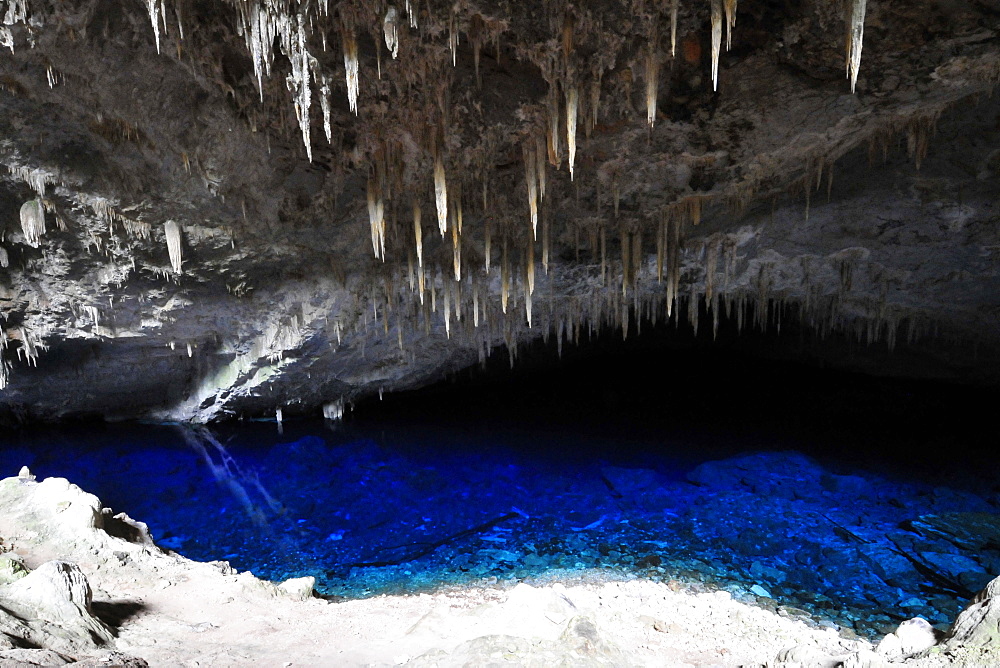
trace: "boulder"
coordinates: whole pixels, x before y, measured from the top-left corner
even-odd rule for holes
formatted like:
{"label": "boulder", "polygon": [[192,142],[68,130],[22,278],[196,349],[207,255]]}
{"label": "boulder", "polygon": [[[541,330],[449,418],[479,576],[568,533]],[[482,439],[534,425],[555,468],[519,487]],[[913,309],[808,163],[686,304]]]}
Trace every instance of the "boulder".
{"label": "boulder", "polygon": [[28,574],[28,570],[24,565],[19,558],[11,554],[0,555],[0,586],[12,583],[20,579]]}
{"label": "boulder", "polygon": [[1000,577],[993,580],[969,602],[965,609],[959,614],[951,629],[945,644],[948,648],[969,647],[989,647],[1000,648]]}
{"label": "boulder", "polygon": [[928,621],[919,617],[902,622],[894,633],[899,638],[901,650],[906,657],[923,651],[933,646],[938,642],[934,629]]}
{"label": "boulder", "polygon": [[0,630],[10,636],[22,639],[33,646],[60,651],[74,652],[94,648],[110,642],[113,637],[111,630],[91,613],[91,588],[85,576],[75,564],[59,561],[52,561],[44,564],[29,574],[13,583],[0,587],[0,610],[10,614],[0,613]]}
{"label": "boulder", "polygon": [[278,585],[278,590],[291,597],[298,600],[306,600],[314,596],[315,577],[311,576],[306,576],[285,580]]}

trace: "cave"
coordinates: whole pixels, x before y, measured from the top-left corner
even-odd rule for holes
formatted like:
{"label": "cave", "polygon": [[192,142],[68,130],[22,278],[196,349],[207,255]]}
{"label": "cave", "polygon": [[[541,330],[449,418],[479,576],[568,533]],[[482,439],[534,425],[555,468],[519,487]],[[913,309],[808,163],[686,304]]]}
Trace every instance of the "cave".
{"label": "cave", "polygon": [[[0,657],[96,660],[93,651],[121,648],[120,661],[270,663],[277,657],[261,647],[214,655],[216,623],[196,629],[205,639],[154,651],[138,640],[142,605],[118,601],[100,570],[137,568],[153,555],[218,565],[218,579],[252,573],[260,588],[330,606],[416,605],[461,591],[558,612],[548,642],[515,633],[506,650],[477,636],[417,650],[412,638],[370,653],[286,655],[308,663],[478,665],[500,651],[514,665],[814,664],[837,659],[844,664],[989,665],[1000,639],[974,635],[967,615],[1000,596],[1000,490],[992,466],[1000,377],[1000,7],[990,0],[919,0],[904,6],[873,0],[634,0],[578,2],[567,0],[5,0],[0,15],[0,454],[9,518],[23,518],[21,492],[63,478],[100,497],[92,527],[103,537],[63,545],[43,530],[0,520]],[[630,607],[643,641],[578,611],[565,587],[633,587],[637,583],[748,606],[737,618],[771,615],[824,634],[823,657],[773,644],[740,654],[711,621],[700,653],[670,654],[668,639],[681,627]],[[5,602],[43,553],[72,564],[45,577],[92,579],[94,623],[75,645]],[[108,562],[79,556],[89,540]]]}

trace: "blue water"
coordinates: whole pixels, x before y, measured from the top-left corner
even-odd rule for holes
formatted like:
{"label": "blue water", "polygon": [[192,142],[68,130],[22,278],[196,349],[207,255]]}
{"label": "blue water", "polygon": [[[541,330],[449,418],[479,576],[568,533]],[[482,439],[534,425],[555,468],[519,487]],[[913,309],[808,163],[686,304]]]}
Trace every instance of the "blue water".
{"label": "blue water", "polygon": [[900,481],[866,470],[834,475],[814,458],[787,449],[739,453],[686,438],[658,444],[568,433],[529,436],[516,429],[408,425],[350,426],[331,431],[316,421],[287,422],[282,436],[273,424],[247,424],[215,433],[168,426],[116,426],[88,432],[35,434],[0,449],[0,470],[12,476],[25,463],[39,476],[64,476],[98,495],[107,506],[147,522],[158,544],[198,560],[227,560],[235,567],[274,580],[312,574],[320,593],[340,598],[432,590],[442,586],[586,574],[697,582],[745,593],[755,584],[775,600],[864,633],[876,633],[914,611],[944,625],[964,599],[953,591],[944,597],[915,570],[891,584],[873,574],[872,560],[889,559],[898,567],[887,535],[921,514],[946,511],[996,512],[996,497],[914,481]]}
{"label": "blue water", "polygon": [[555,386],[532,374],[497,385],[447,387],[364,406],[338,426],[302,419],[286,421],[282,434],[274,422],[249,422],[202,430],[178,426],[89,424],[9,433],[0,444],[0,474],[13,475],[25,464],[37,475],[65,477],[99,496],[105,505],[148,523],[157,544],[197,560],[228,560],[233,567],[275,580],[314,575],[319,593],[335,598],[424,591],[455,585],[563,577],[643,577],[725,589],[762,605],[791,607],[866,635],[882,634],[904,619],[921,614],[943,629],[971,593],[1000,571],[1000,548],[970,550],[914,529],[910,522],[930,513],[1000,513],[1000,497],[991,471],[981,467],[970,416],[936,394],[850,377],[821,385],[786,373],[786,386],[759,387],[760,369],[744,367],[724,385],[710,368],[701,387],[688,383],[630,392],[613,370],[629,367],[615,358],[605,370],[590,363]]}

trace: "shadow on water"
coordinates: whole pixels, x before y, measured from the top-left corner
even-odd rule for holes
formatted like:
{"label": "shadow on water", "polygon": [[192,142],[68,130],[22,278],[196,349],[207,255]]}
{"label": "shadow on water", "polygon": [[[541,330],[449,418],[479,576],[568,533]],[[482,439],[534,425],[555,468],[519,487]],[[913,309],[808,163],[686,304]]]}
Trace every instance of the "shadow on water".
{"label": "shadow on water", "polygon": [[247,422],[209,429],[137,424],[91,424],[31,430],[7,436],[0,449],[0,467],[11,476],[24,464],[39,476],[66,476],[113,508],[147,522],[160,545],[198,560],[229,560],[234,567],[274,580],[311,574],[323,595],[352,598],[465,584],[585,574],[704,582],[769,605],[774,600],[871,635],[918,613],[940,625],[951,619],[964,599],[1000,570],[1000,544],[973,549],[921,528],[919,517],[947,513],[997,517],[998,491],[980,464],[987,447],[977,406],[996,399],[994,390],[884,380],[806,368],[742,354],[736,349],[672,349],[657,355],[643,344],[605,343],[596,356],[568,358],[555,368],[544,350],[528,350],[517,372],[499,375],[493,368],[419,392],[393,395],[363,404],[337,426],[307,419],[287,421],[280,436],[273,423]]}

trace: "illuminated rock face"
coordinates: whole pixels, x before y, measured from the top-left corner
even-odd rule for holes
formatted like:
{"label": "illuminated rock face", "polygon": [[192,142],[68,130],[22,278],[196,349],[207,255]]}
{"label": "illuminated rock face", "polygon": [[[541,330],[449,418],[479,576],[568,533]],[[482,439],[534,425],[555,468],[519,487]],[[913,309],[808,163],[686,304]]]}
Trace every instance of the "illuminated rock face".
{"label": "illuminated rock face", "polygon": [[[313,3],[302,17],[277,0],[141,3],[82,0],[53,8],[28,0],[1,15],[0,106],[2,185],[0,192],[0,410],[7,421],[84,414],[211,420],[252,413],[319,411],[323,404],[426,383],[490,353],[550,333],[561,341],[600,327],[634,335],[640,323],[672,317],[708,337],[721,319],[777,331],[782,318],[816,334],[805,355],[885,373],[989,379],[998,354],[996,193],[1000,190],[1000,101],[990,95],[1000,75],[996,19],[973,8],[949,14],[924,1],[901,8],[860,2],[777,7],[762,3],[618,3],[599,9],[560,3]],[[872,346],[847,358],[839,334]]]}

